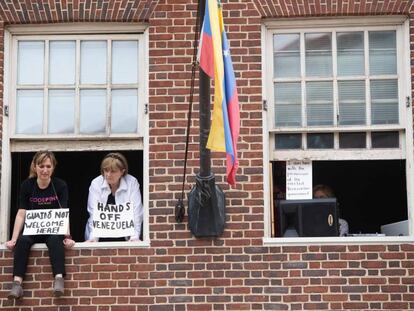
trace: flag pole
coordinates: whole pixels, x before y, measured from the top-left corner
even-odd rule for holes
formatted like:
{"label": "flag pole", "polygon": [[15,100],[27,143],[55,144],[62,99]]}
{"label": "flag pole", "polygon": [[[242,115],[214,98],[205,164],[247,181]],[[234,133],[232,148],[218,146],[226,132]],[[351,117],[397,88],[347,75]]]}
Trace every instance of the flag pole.
{"label": "flag pole", "polygon": [[[211,155],[210,150],[206,148],[208,138],[210,130],[211,106],[210,78],[203,70],[199,69],[199,115],[200,137],[199,149],[200,153],[200,169],[195,178],[196,182],[189,194],[188,205],[188,213],[189,227],[193,235],[197,237],[207,237],[218,236],[223,233],[225,224],[225,197],[224,193],[215,183],[215,177],[211,170]],[[206,5],[204,0],[199,0],[200,15],[200,25],[202,24]]]}

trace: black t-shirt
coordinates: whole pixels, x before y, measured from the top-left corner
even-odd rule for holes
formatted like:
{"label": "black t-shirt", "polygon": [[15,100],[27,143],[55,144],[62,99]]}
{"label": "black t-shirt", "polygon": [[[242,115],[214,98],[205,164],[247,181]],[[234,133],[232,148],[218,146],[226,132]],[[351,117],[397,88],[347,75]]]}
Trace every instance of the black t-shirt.
{"label": "black t-shirt", "polygon": [[58,178],[53,177],[48,187],[44,189],[40,189],[36,181],[38,179],[35,177],[24,180],[21,186],[20,193],[20,204],[19,208],[28,210],[37,209],[45,209],[68,208],[68,190],[66,182]]}

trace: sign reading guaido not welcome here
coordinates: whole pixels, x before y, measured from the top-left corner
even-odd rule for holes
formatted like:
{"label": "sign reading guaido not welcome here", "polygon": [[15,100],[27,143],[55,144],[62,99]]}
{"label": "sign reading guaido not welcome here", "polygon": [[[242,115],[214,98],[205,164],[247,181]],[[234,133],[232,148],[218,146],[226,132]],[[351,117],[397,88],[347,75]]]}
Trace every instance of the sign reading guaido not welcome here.
{"label": "sign reading guaido not welcome here", "polygon": [[45,209],[27,210],[26,212],[23,235],[41,235],[45,234],[52,235],[63,235],[67,234],[68,230],[69,220],[69,209],[65,208],[61,208],[57,209]]}

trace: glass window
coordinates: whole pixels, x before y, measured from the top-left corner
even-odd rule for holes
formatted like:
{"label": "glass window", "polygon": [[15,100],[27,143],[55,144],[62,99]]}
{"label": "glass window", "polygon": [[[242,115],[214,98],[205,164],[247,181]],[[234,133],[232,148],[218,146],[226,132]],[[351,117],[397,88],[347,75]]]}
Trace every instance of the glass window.
{"label": "glass window", "polygon": [[49,90],[49,111],[48,115],[49,119],[48,126],[48,133],[54,134],[67,133],[74,133],[75,102],[75,90]]}
{"label": "glass window", "polygon": [[311,149],[332,149],[334,146],[334,135],[330,133],[313,133],[311,134],[307,134],[307,140],[308,148]]}
{"label": "glass window", "polygon": [[75,77],[76,55],[76,41],[51,41],[49,48],[50,57],[49,72],[49,84],[75,84]]}
{"label": "glass window", "polygon": [[339,76],[346,76],[363,75],[365,66],[364,65],[364,36],[363,32],[338,32],[337,35],[337,51],[338,73]]}
{"label": "glass window", "polygon": [[[378,19],[368,27],[355,25],[359,18],[354,18],[352,23],[334,21],[332,27],[326,25],[320,28],[309,21],[302,21],[304,28],[294,28],[289,32],[290,23],[276,20],[266,24],[269,28],[264,46],[268,49],[266,64],[272,64],[273,68],[265,68],[267,97],[271,103],[267,108],[268,146],[271,180],[268,190],[272,193],[269,206],[270,221],[266,223],[266,230],[274,237],[306,236],[300,230],[295,233],[291,231],[300,221],[289,207],[288,215],[281,216],[288,205],[278,199],[292,198],[286,194],[286,163],[303,161],[303,167],[312,168],[312,187],[321,184],[329,186],[339,202],[340,213],[337,219],[340,227],[343,219],[348,222],[350,234],[375,234],[381,232],[382,225],[398,221],[405,221],[410,213],[407,193],[413,193],[413,189],[406,187],[406,179],[412,178],[413,170],[407,166],[406,159],[412,149],[404,145],[406,141],[407,127],[412,127],[411,118],[405,117],[405,96],[410,96],[409,70],[401,65],[409,62],[404,41],[410,36],[407,24],[400,21],[395,25],[378,26]],[[362,201],[369,196],[371,201],[378,191],[378,184],[385,180],[392,180],[398,203],[389,211],[389,204],[382,199],[368,207],[367,203],[355,202],[355,197]],[[376,210],[376,215],[368,220],[359,217],[361,208]],[[278,233],[280,228],[290,228],[282,235]],[[301,209],[297,206],[296,215],[302,215]],[[412,135],[412,128],[407,132]],[[310,193],[306,187],[306,195]]]}
{"label": "glass window", "polygon": [[371,136],[372,144],[372,148],[399,148],[399,132],[393,132],[372,132]]}
{"label": "glass window", "polygon": [[293,83],[275,83],[274,91],[275,101],[275,126],[297,126],[301,125],[301,83],[291,82]]}
{"label": "glass window", "polygon": [[[112,104],[111,123],[112,133],[128,133],[137,131],[138,99],[137,94],[137,90],[131,89],[133,90],[114,90],[112,93]],[[123,113],[126,111],[130,112],[127,114]]]}
{"label": "glass window", "polygon": [[106,72],[107,66],[107,41],[81,41],[81,84],[105,84],[107,80]]}
{"label": "glass window", "polygon": [[396,31],[370,31],[369,34],[369,54],[370,74],[372,75],[397,74],[396,49]]}
{"label": "glass window", "polygon": [[333,91],[332,82],[308,82],[306,85],[306,90],[307,124],[311,126],[322,125],[333,125]]}
{"label": "glass window", "polygon": [[331,33],[306,33],[305,36],[306,62],[306,76],[317,76],[324,77],[332,75],[332,42]]}
{"label": "glass window", "polygon": [[26,85],[31,84],[38,85],[43,84],[44,78],[44,41],[20,41],[18,45],[18,58],[17,62],[18,66],[17,79],[17,83],[21,85]]}
{"label": "glass window", "polygon": [[134,83],[134,84],[138,83],[138,41],[113,41],[112,46],[112,83],[115,84]]}
{"label": "glass window", "polygon": [[364,132],[357,132],[353,133],[340,133],[339,136],[339,148],[344,148],[342,149],[351,148],[366,148],[366,133]]}
{"label": "glass window", "polygon": [[274,36],[274,77],[278,78],[281,77],[285,78],[288,77],[300,77],[300,38],[299,34],[281,34]]}
{"label": "glass window", "polygon": [[339,106],[339,125],[359,125],[366,124],[366,115],[365,92],[365,81],[339,81],[338,84]]}
{"label": "glass window", "polygon": [[105,90],[82,90],[80,96],[80,132],[86,134],[105,133],[106,115],[106,94]]}
{"label": "glass window", "polygon": [[300,134],[279,134],[275,136],[275,145],[276,149],[300,149],[302,146],[302,135]]}
{"label": "glass window", "polygon": [[397,80],[372,80],[371,83],[372,112],[371,114],[372,124],[398,124],[399,120],[398,103],[398,85]]}
{"label": "glass window", "polygon": [[42,132],[43,110],[43,91],[39,90],[19,90],[17,93],[17,113],[16,128],[16,132],[20,134],[37,134]]}
{"label": "glass window", "polygon": [[[67,36],[57,39],[54,35],[53,40],[41,39],[34,41],[18,40],[17,58],[16,114],[14,135],[41,135],[68,136],[85,135],[102,136],[134,134],[139,135],[141,131],[139,120],[140,114],[138,97],[142,90],[139,80],[139,65],[140,61],[139,42],[136,35],[131,35],[131,40],[127,39],[127,35],[122,35],[122,40],[118,40],[116,35],[101,39],[105,36]],[[93,41],[90,37],[97,37]],[[110,70],[111,76],[107,75]]]}

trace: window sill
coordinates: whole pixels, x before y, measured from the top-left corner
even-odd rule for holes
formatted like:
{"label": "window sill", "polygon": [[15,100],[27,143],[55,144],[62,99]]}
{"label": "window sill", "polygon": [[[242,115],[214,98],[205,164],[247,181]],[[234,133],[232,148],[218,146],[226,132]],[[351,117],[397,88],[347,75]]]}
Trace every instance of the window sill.
{"label": "window sill", "polygon": [[[118,242],[76,242],[75,246],[71,249],[77,250],[75,249],[100,249],[117,248],[115,249],[124,248],[145,248],[150,247],[150,241],[137,241],[131,242],[127,241],[123,242],[122,240]],[[47,250],[47,247],[45,243],[39,243],[33,245],[32,250]],[[4,244],[0,244],[0,251],[8,250]]]}
{"label": "window sill", "polygon": [[314,245],[337,245],[360,244],[397,244],[414,243],[414,236],[361,236],[355,237],[322,237],[282,238],[263,238],[263,246],[286,246],[301,245],[305,246]]}

